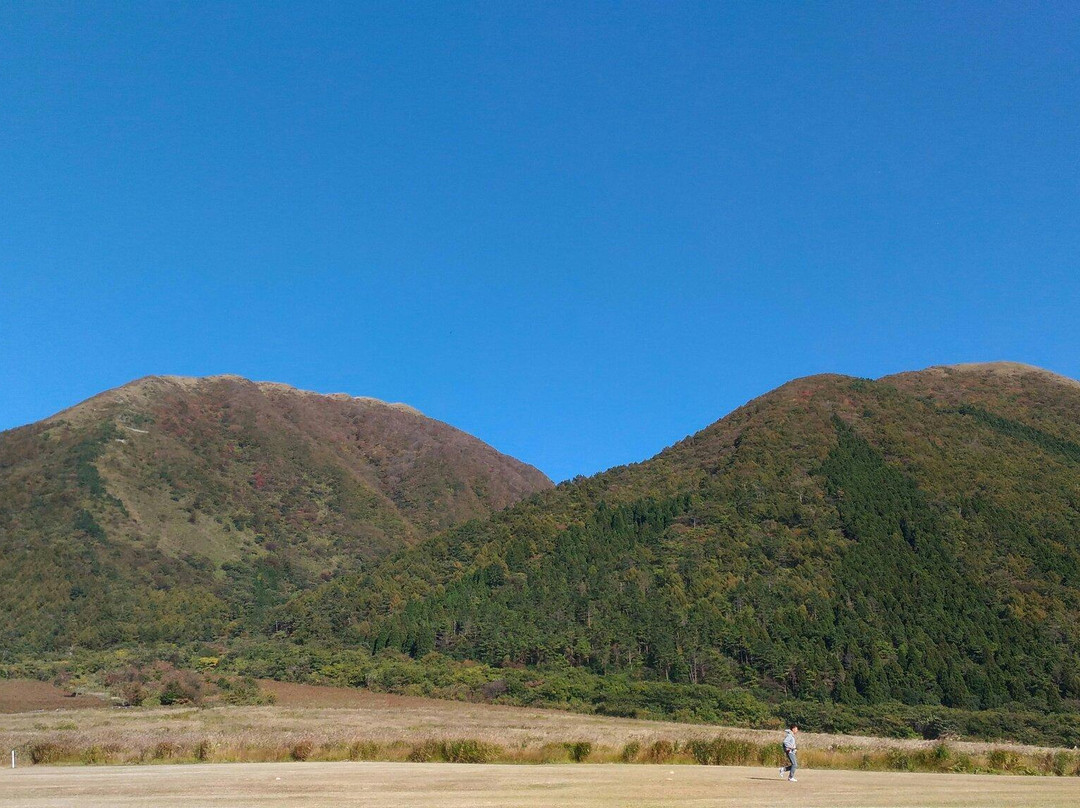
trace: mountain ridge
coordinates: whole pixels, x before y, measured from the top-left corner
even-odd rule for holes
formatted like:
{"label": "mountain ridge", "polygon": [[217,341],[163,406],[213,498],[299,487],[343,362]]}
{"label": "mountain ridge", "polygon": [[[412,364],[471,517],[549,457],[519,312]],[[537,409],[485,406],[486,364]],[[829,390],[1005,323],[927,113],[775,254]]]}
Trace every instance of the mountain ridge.
{"label": "mountain ridge", "polygon": [[126,400],[128,396],[154,386],[171,385],[184,389],[196,389],[202,385],[223,382],[251,385],[261,390],[316,397],[330,400],[358,402],[384,406],[430,418],[417,408],[403,402],[388,402],[375,397],[357,396],[343,392],[323,393],[302,388],[281,382],[252,380],[237,374],[213,374],[205,376],[190,376],[170,374],[150,374],[101,392],[71,406],[65,408],[34,423],[62,420],[74,414],[93,410],[96,406]]}

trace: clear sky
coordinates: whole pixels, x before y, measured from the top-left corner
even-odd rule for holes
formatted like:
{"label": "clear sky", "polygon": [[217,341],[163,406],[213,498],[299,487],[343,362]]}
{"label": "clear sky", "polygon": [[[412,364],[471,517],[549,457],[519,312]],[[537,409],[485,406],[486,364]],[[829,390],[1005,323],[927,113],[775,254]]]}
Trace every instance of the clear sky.
{"label": "clear sky", "polygon": [[573,3],[5,3],[0,6],[0,429],[27,423],[144,374],[227,374],[409,403],[541,468],[557,480],[645,458],[792,377],[823,371],[871,377],[943,363],[1010,358],[1080,378],[1080,5],[1064,3]]}

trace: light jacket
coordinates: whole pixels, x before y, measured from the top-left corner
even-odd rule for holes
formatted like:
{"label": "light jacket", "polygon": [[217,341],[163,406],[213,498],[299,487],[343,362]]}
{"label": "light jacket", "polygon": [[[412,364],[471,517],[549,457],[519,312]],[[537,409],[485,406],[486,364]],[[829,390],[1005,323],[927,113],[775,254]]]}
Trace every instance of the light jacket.
{"label": "light jacket", "polygon": [[783,741],[783,746],[786,751],[795,751],[797,747],[795,736],[790,729],[787,731]]}

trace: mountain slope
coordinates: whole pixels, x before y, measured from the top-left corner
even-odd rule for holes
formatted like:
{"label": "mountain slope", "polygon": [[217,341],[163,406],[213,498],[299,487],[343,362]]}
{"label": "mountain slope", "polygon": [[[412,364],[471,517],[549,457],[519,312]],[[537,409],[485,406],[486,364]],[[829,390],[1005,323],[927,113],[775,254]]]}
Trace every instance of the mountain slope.
{"label": "mountain slope", "polygon": [[44,421],[0,434],[0,576],[6,582],[0,600],[6,648],[44,649],[73,643],[98,647],[125,640],[208,638],[239,629],[287,594],[347,571],[461,521],[486,515],[551,485],[542,472],[501,454],[476,439],[405,406],[340,395],[326,396],[235,377],[149,377],[100,395]]}
{"label": "mountain slope", "polygon": [[451,529],[357,576],[348,576],[297,598],[280,615],[293,636],[397,648],[419,657],[431,650],[499,665],[559,662],[601,673],[625,672],[637,678],[752,688],[766,697],[812,699],[855,705],[890,701],[981,709],[1010,705],[1045,711],[1080,701],[1080,384],[1037,369],[998,364],[934,369],[873,381],[837,376],[809,377],[784,385],[647,461],[562,486],[482,522]]}

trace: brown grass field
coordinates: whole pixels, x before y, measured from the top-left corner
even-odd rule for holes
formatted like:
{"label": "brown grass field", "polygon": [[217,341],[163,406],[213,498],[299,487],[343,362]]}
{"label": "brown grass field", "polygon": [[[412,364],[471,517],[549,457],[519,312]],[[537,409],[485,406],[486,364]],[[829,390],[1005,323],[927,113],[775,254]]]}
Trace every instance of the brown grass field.
{"label": "brown grass field", "polygon": [[[550,710],[442,701],[335,688],[263,682],[278,699],[271,707],[65,708],[75,700],[42,690],[39,683],[3,682],[7,706],[25,711],[0,714],[0,752],[18,749],[20,768],[0,770],[0,808],[127,806],[364,806],[470,806],[775,806],[978,806],[983,807],[1080,806],[1080,778],[853,770],[895,767],[897,760],[927,760],[936,747],[931,742],[802,733],[799,784],[781,782],[767,752],[780,738],[773,732],[583,715]],[[1064,775],[1080,774],[1080,756],[1074,751],[950,740],[943,770],[963,759],[968,771],[1050,773],[1034,764],[1065,760]],[[700,766],[688,751],[691,740],[721,737],[754,749],[750,766]],[[447,759],[446,746],[460,739],[467,749],[497,749],[493,763],[416,762]],[[582,764],[569,763],[572,743],[591,744]],[[621,765],[630,746],[638,750],[629,759],[642,765]],[[191,765],[203,761],[230,765]]]}
{"label": "brown grass field", "polygon": [[41,710],[62,710],[82,708],[105,707],[110,705],[108,701],[92,695],[76,695],[56,687],[49,683],[31,680],[16,680],[0,679],[0,713],[14,713]]}
{"label": "brown grass field", "polygon": [[[80,696],[96,707],[71,709],[80,703],[47,684],[23,680],[0,680],[0,693],[6,694],[8,712],[0,715],[0,750],[23,749],[34,743],[50,742],[82,749],[97,747],[105,758],[81,762],[149,762],[134,753],[165,743],[181,750],[201,744],[214,752],[210,759],[234,762],[288,759],[288,751],[300,743],[326,749],[326,756],[335,757],[331,748],[366,742],[385,746],[414,744],[433,739],[468,738],[522,752],[522,762],[559,762],[545,759],[543,747],[581,741],[592,743],[598,752],[591,759],[603,761],[602,749],[618,750],[635,741],[644,748],[658,742],[708,738],[718,735],[762,745],[779,741],[778,732],[588,715],[551,710],[449,701],[375,693],[363,690],[264,681],[259,684],[276,696],[272,706],[115,708],[103,700]],[[799,738],[809,766],[816,754],[928,750],[934,742],[803,732]],[[979,755],[994,749],[1035,756],[1060,751],[1016,744],[951,741],[948,746],[960,753]],[[183,762],[183,755],[165,755],[159,762]]]}
{"label": "brown grass field", "polygon": [[339,762],[206,765],[89,767],[33,767],[0,772],[0,805],[4,808],[205,808],[317,808],[347,806],[367,808],[647,808],[666,806],[762,808],[782,805],[815,808],[1067,808],[1080,805],[1080,778],[1040,778],[982,775],[911,774],[880,772],[806,771],[794,785],[778,779],[777,772],[755,767],[596,765],[557,765],[547,766]]}

